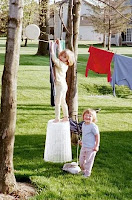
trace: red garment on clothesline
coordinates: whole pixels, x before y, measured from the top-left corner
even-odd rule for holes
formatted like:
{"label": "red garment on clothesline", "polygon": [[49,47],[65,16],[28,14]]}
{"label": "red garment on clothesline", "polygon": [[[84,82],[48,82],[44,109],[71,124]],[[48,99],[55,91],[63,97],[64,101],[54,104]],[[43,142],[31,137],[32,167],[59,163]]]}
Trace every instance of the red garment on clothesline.
{"label": "red garment on clothesline", "polygon": [[107,79],[109,83],[111,80],[111,66],[110,66],[114,53],[99,49],[92,46],[90,46],[89,50],[90,54],[87,64],[85,74],[86,78],[88,75],[88,71],[91,70],[97,73],[102,74],[107,74]]}

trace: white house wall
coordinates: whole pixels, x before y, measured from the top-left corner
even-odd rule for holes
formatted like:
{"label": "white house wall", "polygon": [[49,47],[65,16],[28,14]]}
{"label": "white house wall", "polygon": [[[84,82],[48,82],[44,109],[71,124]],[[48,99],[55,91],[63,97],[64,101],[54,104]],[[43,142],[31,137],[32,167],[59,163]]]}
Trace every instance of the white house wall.
{"label": "white house wall", "polygon": [[93,27],[91,26],[81,26],[79,29],[79,40],[90,41],[96,41],[101,43],[102,41],[103,43],[103,35],[95,32]]}
{"label": "white house wall", "polygon": [[84,2],[86,1],[82,1],[81,10],[81,17],[83,15],[87,16],[91,16],[90,15],[92,11],[89,7],[87,3]]}
{"label": "white house wall", "polygon": [[[103,35],[98,33],[94,31],[94,27],[89,25],[84,25],[86,26],[81,25],[79,28],[79,40],[88,41],[92,41],[103,42]],[[79,15],[84,16],[90,16],[93,12],[91,8],[86,2],[87,1],[82,1],[81,10],[81,14]]]}
{"label": "white house wall", "polygon": [[[94,41],[103,42],[103,35],[95,32],[94,29],[94,27],[86,24],[85,26],[81,25],[79,29],[79,40],[90,41]],[[55,25],[54,30],[55,38],[60,38],[61,30],[61,22],[57,10],[55,13]],[[89,6],[85,0],[82,0],[81,12],[81,16],[90,16],[92,10]],[[67,20],[68,4],[65,3],[63,6],[63,20],[66,26]],[[112,43],[118,46],[119,44],[119,38],[115,36],[115,38],[112,38]],[[50,21],[50,27],[53,27],[53,18],[51,18]],[[62,39],[66,39],[65,38],[66,33],[64,32],[63,32],[62,37]],[[50,35],[50,38],[53,39],[53,37],[54,36]],[[132,4],[132,0],[130,0],[131,5]]]}

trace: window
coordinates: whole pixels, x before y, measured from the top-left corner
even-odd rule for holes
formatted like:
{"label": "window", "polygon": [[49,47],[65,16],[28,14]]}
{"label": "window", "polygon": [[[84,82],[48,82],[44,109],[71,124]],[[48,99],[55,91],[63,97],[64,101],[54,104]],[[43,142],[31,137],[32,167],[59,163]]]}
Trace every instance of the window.
{"label": "window", "polygon": [[112,33],[111,38],[115,38],[115,35],[113,34]]}
{"label": "window", "polygon": [[127,29],[126,36],[126,41],[131,42],[132,42],[132,28],[128,28],[130,29]]}
{"label": "window", "polygon": [[54,35],[54,27],[50,27],[50,34]]}

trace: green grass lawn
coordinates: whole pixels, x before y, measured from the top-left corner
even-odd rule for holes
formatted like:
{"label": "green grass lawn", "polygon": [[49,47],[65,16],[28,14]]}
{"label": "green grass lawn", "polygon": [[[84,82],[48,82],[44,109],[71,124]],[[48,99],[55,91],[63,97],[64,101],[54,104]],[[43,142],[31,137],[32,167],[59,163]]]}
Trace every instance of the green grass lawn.
{"label": "green grass lawn", "polygon": [[[127,87],[121,86],[116,86],[116,91],[117,97],[113,97],[112,93],[112,89],[105,75],[100,75],[90,72],[88,78],[84,77],[86,64],[88,58],[88,54],[79,54],[78,65],[78,91],[79,115],[81,115],[83,110],[87,108],[101,108],[101,110],[98,114],[98,125],[100,129],[101,139],[100,150],[97,154],[94,165],[91,177],[87,179],[82,177],[81,175],[73,175],[62,171],[63,164],[60,164],[44,162],[43,157],[46,134],[47,121],[54,118],[54,108],[50,106],[50,94],[49,71],[49,61],[48,57],[36,56],[37,48],[37,44],[30,42],[27,47],[21,47],[21,51],[20,64],[18,74],[18,97],[16,134],[15,138],[14,161],[15,174],[17,181],[26,182],[31,181],[37,189],[38,193],[35,197],[30,198],[30,200],[48,200],[52,199],[61,200],[115,200],[132,200],[132,195],[131,188],[132,182],[131,180],[132,174],[131,170],[132,162],[131,154],[132,156],[132,142],[131,138],[132,130],[132,92]],[[0,39],[0,76],[2,74],[4,59],[5,42]],[[132,50],[132,47],[121,48],[121,53],[126,54]],[[72,146],[73,161],[76,161],[76,146]]]}

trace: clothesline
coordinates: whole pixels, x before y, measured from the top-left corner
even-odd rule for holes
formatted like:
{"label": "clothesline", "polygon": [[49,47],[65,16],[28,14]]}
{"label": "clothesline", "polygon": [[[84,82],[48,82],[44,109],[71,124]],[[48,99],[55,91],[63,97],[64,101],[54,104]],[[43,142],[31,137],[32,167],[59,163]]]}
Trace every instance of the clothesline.
{"label": "clothesline", "polygon": [[43,40],[37,40],[40,41],[49,43],[49,41]]}
{"label": "clothesline", "polygon": [[[45,40],[37,40],[40,41],[49,43],[50,41],[54,41],[52,40],[47,40],[49,41]],[[60,40],[63,41],[65,40]]]}
{"label": "clothesline", "polygon": [[[124,85],[128,86],[132,91],[132,58],[130,57],[125,56],[110,52],[97,48],[90,46],[89,50],[90,56],[89,56],[86,68],[85,75],[87,77],[89,69],[97,73],[102,74],[107,74],[107,78],[108,82],[110,82],[113,88],[113,95],[116,96],[115,93],[115,84],[118,85]],[[113,58],[114,64],[114,71],[112,77],[111,76],[111,62]]]}

